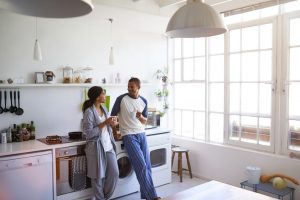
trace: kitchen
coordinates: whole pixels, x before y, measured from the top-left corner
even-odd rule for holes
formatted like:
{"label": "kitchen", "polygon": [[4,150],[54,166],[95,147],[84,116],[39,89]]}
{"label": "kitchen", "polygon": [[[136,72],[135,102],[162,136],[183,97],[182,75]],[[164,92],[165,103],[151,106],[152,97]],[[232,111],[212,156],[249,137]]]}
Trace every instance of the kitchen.
{"label": "kitchen", "polygon": [[[113,6],[104,1],[97,1],[100,3],[95,5],[95,12],[82,17],[66,19],[55,19],[37,18],[15,14],[5,10],[1,10],[1,39],[1,68],[0,80],[6,80],[10,78],[23,81],[27,84],[34,84],[35,72],[53,71],[55,75],[55,83],[62,83],[63,77],[63,69],[66,65],[76,69],[90,66],[94,68],[93,72],[95,84],[101,84],[104,77],[107,81],[107,85],[103,85],[111,99],[111,106],[117,96],[127,91],[126,82],[131,76],[138,76],[142,81],[141,93],[145,96],[152,108],[159,104],[154,94],[161,83],[151,76],[159,68],[168,65],[168,41],[164,34],[169,18],[155,14],[167,12],[170,7],[158,9],[154,2],[141,1],[135,2],[127,1]],[[33,120],[36,125],[36,137],[40,138],[55,134],[64,135],[71,131],[80,131],[82,114],[80,108],[84,98],[84,91],[87,85],[72,86],[54,84],[42,86],[31,85],[14,88],[9,87],[8,91],[18,89],[21,94],[21,106],[24,110],[24,115],[18,116],[10,113],[0,114],[0,130],[15,124],[28,123]],[[247,164],[255,164],[267,169],[267,172],[273,172],[277,170],[276,166],[281,166],[280,171],[284,172],[289,171],[290,176],[300,179],[297,170],[299,166],[299,161],[290,158],[286,155],[257,152],[253,153],[248,151],[231,148],[227,148],[204,143],[193,142],[174,137],[173,142],[191,149],[191,160],[195,175],[209,179],[216,179],[237,186],[245,177],[242,171]],[[42,62],[33,60],[33,50],[36,37],[38,38],[43,56]],[[162,126],[167,128],[172,127],[172,111],[163,118]],[[210,166],[219,166],[229,162],[226,155],[231,155],[231,162],[236,164],[235,166],[229,165],[224,166],[224,172]],[[249,157],[253,160],[268,160],[267,165],[260,162],[237,162],[242,157]],[[114,48],[115,65],[109,65],[108,60],[111,44]],[[114,79],[119,72],[121,83],[116,85]],[[150,9],[145,13],[135,10],[144,9],[146,5]],[[239,171],[238,176],[225,176]],[[111,27],[108,17],[114,19]],[[221,156],[224,160],[213,159]],[[298,189],[295,197],[299,196]],[[129,5],[134,7],[128,9]],[[121,9],[121,4],[125,7]]]}

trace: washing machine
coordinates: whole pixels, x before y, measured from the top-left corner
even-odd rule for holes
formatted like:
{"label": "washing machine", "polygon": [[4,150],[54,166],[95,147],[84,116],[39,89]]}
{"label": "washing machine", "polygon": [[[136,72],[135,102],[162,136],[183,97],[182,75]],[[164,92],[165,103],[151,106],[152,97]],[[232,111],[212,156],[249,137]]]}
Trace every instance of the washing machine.
{"label": "washing machine", "polygon": [[124,141],[116,141],[116,147],[117,159],[119,171],[119,178],[118,183],[114,192],[111,198],[112,199],[122,196],[123,196],[140,191],[139,190],[139,184],[136,177],[135,173],[131,164],[127,153],[124,147],[123,142]]}

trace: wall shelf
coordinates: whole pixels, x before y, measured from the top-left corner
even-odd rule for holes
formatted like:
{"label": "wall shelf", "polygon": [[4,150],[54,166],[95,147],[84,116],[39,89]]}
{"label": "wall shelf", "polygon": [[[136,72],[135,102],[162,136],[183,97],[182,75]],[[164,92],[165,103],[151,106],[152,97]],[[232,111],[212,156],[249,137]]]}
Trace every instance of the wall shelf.
{"label": "wall shelf", "polygon": [[[11,88],[18,88],[35,87],[86,87],[88,88],[94,86],[100,86],[104,88],[111,87],[127,87],[127,84],[124,83],[120,84],[104,84],[78,83],[60,83],[46,84],[48,83],[42,84],[36,84],[32,83],[34,84],[0,84],[0,89]],[[141,82],[142,86],[147,86],[152,84],[150,83],[142,83]]]}
{"label": "wall shelf", "polygon": [[[106,87],[125,87],[128,85],[126,84],[93,84],[87,83],[89,84],[81,83],[83,84],[69,83],[71,84],[65,83],[67,84],[61,83],[55,83],[53,84],[0,84],[0,88],[15,88],[32,87],[91,87],[97,85],[98,85],[105,88]],[[148,84],[144,84],[142,85],[146,85]]]}

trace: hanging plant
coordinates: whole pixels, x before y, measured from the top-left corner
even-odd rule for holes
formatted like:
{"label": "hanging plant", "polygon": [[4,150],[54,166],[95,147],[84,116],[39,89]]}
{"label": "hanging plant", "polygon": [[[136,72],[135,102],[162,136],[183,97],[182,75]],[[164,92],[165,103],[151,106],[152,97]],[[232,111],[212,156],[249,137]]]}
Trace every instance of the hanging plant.
{"label": "hanging plant", "polygon": [[163,83],[167,83],[168,79],[168,68],[166,67],[162,68],[164,69],[159,69],[155,72],[154,76],[155,75],[157,79],[162,81]]}

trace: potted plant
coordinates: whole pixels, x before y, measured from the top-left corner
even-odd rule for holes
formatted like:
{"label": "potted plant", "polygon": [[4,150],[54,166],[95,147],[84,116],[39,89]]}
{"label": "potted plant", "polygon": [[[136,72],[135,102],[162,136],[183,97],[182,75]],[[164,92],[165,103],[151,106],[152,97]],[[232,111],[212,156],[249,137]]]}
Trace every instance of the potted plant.
{"label": "potted plant", "polygon": [[163,83],[167,83],[168,77],[168,69],[169,68],[165,67],[162,69],[158,69],[155,73],[155,75],[157,79],[162,81]]}

